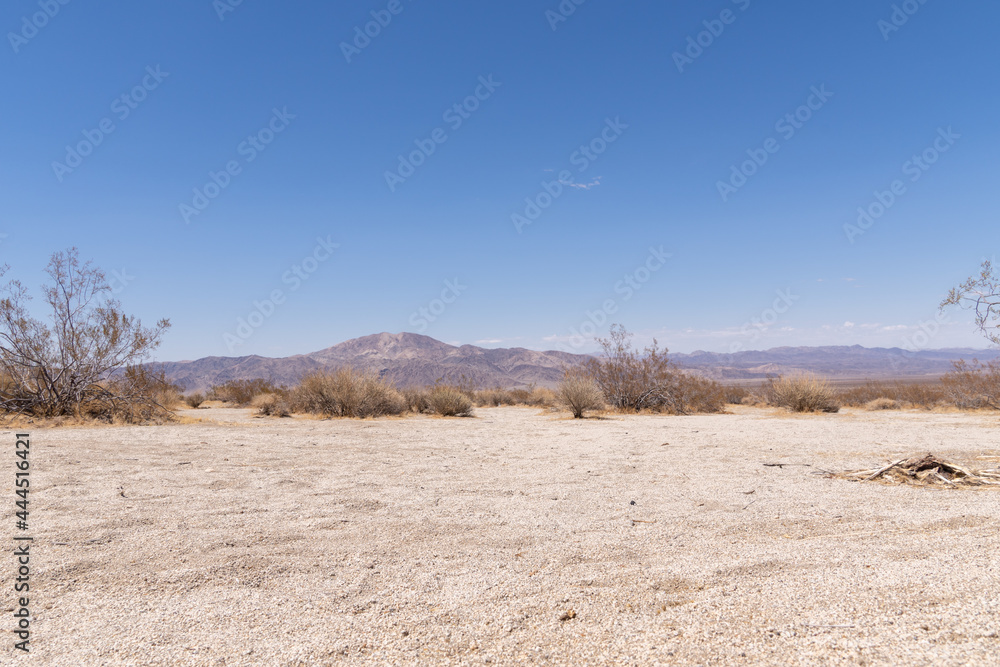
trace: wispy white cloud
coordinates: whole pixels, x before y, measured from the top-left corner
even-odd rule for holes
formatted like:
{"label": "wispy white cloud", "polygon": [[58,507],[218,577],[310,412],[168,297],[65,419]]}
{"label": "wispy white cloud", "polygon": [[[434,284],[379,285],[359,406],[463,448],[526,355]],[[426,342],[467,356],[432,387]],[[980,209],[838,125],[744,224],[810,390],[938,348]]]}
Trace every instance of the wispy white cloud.
{"label": "wispy white cloud", "polygon": [[567,186],[580,189],[589,190],[602,184],[601,183],[602,176],[598,176],[588,183],[579,183],[572,181],[558,181],[562,184]]}

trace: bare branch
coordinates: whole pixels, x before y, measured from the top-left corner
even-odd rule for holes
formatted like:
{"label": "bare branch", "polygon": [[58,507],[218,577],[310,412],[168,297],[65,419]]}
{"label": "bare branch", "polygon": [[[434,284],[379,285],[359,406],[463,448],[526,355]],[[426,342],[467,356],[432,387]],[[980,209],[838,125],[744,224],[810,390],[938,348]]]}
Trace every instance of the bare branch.
{"label": "bare branch", "polygon": [[1000,344],[1000,324],[993,324],[1000,321],[1000,275],[995,270],[990,259],[982,263],[979,275],[971,277],[957,287],[950,290],[948,295],[940,304],[941,308],[956,306],[973,310],[977,327],[993,344]]}

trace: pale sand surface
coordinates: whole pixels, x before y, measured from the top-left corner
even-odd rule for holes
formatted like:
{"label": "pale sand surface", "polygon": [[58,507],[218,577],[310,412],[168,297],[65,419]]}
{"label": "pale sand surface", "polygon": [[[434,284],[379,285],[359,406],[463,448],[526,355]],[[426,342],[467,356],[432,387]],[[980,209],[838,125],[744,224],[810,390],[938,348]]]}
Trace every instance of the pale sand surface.
{"label": "pale sand surface", "polygon": [[[735,408],[732,415],[684,417],[629,416],[579,422],[529,408],[478,409],[476,419],[409,418],[368,421],[248,418],[248,411],[212,409],[186,412],[216,423],[134,428],[74,428],[32,431],[33,651],[21,664],[268,664],[802,664],[997,665],[1000,656],[1000,491],[911,488],[822,478],[805,466],[765,467],[762,463],[806,464],[832,470],[867,468],[925,450],[976,468],[1000,464],[1000,417],[983,414],[846,411],[838,415],[784,416],[768,409]],[[12,556],[1,564],[5,637],[0,662],[11,662]],[[13,526],[12,472],[6,476],[3,526]]]}

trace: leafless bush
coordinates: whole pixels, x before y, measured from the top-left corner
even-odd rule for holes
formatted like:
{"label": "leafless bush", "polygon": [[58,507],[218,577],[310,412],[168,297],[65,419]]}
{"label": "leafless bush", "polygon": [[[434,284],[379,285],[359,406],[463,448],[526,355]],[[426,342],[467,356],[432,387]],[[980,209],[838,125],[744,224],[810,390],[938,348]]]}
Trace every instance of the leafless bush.
{"label": "leafless bush", "polygon": [[285,395],[289,391],[284,387],[276,385],[273,381],[261,378],[241,379],[229,381],[223,384],[211,387],[208,393],[207,400],[220,401],[242,407],[250,406],[255,396],[263,394],[272,394]]}
{"label": "leafless bush", "polygon": [[410,387],[401,391],[407,410],[418,414],[430,411],[428,402],[429,392],[423,388]]}
{"label": "leafless bush", "polygon": [[767,381],[761,390],[762,396],[766,402],[773,406],[787,408],[795,412],[821,412],[834,413],[839,411],[841,405],[836,401],[834,393],[827,382],[812,375],[805,374],[791,377],[769,377]]}
{"label": "leafless bush", "polygon": [[947,393],[956,406],[961,409],[1000,409],[1000,360],[994,360],[984,364],[975,359],[971,364],[964,361],[954,362],[952,371],[941,379]]}
{"label": "leafless bush", "polygon": [[201,392],[187,395],[184,398],[184,402],[190,407],[194,409],[199,408],[201,404],[205,401],[205,397]]}
{"label": "leafless bush", "polygon": [[571,411],[574,418],[583,418],[585,411],[602,409],[605,405],[605,398],[600,388],[593,379],[588,376],[578,373],[567,373],[565,379],[560,383],[558,395],[561,403]]}
{"label": "leafless bush", "polygon": [[[143,327],[139,319],[125,314],[119,302],[111,297],[111,289],[104,272],[88,263],[81,263],[76,248],[52,254],[46,272],[53,282],[43,287],[44,299],[50,310],[51,326],[32,317],[27,306],[31,298],[26,288],[16,279],[0,286],[0,371],[5,379],[0,384],[0,410],[9,414],[30,414],[42,417],[82,416],[84,406],[102,406],[97,412],[119,419],[144,419],[146,415],[163,416],[164,408],[153,393],[163,388],[138,366],[157,347],[170,324],[165,318],[151,328]],[[6,274],[10,267],[2,266],[0,277]]]}
{"label": "leafless bush", "polygon": [[318,372],[305,376],[293,393],[293,407],[297,410],[332,417],[362,418],[401,414],[407,407],[404,397],[390,385],[374,375],[349,368],[343,368],[333,372]]}
{"label": "leafless bush", "polygon": [[428,398],[429,410],[442,416],[473,416],[473,403],[466,393],[453,386],[441,385],[433,388],[430,392]]}
{"label": "leafless bush", "polygon": [[612,325],[608,339],[597,339],[604,351],[603,358],[589,360],[582,367],[597,384],[612,407],[624,412],[640,412],[645,410],[675,414],[690,414],[696,412],[718,412],[725,406],[722,387],[713,381],[684,373],[670,363],[666,350],[658,350],[656,341],[641,352],[633,348],[629,340],[632,336],[620,325]]}
{"label": "leafless bush", "polygon": [[264,393],[254,397],[251,402],[251,407],[261,416],[290,417],[291,410],[287,399],[280,395],[273,393]]}
{"label": "leafless bush", "polygon": [[475,404],[482,407],[497,407],[505,405],[516,405],[517,401],[509,390],[499,387],[477,391],[475,395]]}

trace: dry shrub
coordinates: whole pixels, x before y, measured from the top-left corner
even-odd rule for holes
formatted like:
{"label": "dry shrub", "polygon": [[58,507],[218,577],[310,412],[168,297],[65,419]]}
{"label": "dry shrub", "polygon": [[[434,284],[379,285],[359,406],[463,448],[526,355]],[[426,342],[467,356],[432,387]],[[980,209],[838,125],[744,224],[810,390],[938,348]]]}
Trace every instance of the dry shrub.
{"label": "dry shrub", "polygon": [[479,390],[478,386],[475,381],[463,374],[456,379],[449,377],[439,377],[429,390],[431,390],[435,387],[447,387],[460,392],[472,401],[476,401]]}
{"label": "dry shrub", "polygon": [[190,408],[196,409],[200,407],[205,400],[205,396],[201,393],[193,393],[195,394],[190,394],[184,397],[184,401]]}
{"label": "dry shrub", "polygon": [[604,351],[603,358],[589,360],[582,367],[597,384],[612,407],[623,412],[653,411],[674,414],[690,414],[698,412],[720,412],[724,406],[723,388],[714,381],[682,372],[672,364],[667,356],[667,350],[659,350],[656,341],[641,352],[632,347],[629,341],[631,335],[620,325],[612,325],[608,339],[597,339]]}
{"label": "dry shrub", "polygon": [[872,380],[867,380],[864,384],[840,390],[837,394],[837,400],[843,405],[854,407],[865,407],[873,401],[880,399],[889,399],[895,401],[901,406],[913,407],[929,409],[948,402],[948,398],[940,382],[898,382],[890,383]]}
{"label": "dry shrub", "polygon": [[994,360],[984,364],[974,359],[971,364],[964,361],[953,362],[953,370],[942,378],[942,383],[947,394],[959,409],[987,409],[1000,410],[1000,360]]}
{"label": "dry shrub", "polygon": [[868,402],[864,405],[864,409],[869,411],[892,410],[896,410],[900,408],[900,404],[895,400],[890,398],[883,397],[874,399]]}
{"label": "dry shrub", "polygon": [[511,391],[498,387],[479,391],[475,395],[475,402],[477,406],[484,407],[497,407],[505,405],[516,405],[517,401]]}
{"label": "dry shrub", "polygon": [[[16,279],[0,283],[0,391],[0,411],[12,415],[30,415],[36,417],[81,417],[89,413],[106,420],[145,421],[146,417],[159,418],[162,411],[177,401],[177,390],[159,374],[142,369],[142,363],[158,346],[170,323],[163,318],[153,327],[144,327],[137,317],[127,315],[113,295],[113,290],[104,272],[90,263],[81,261],[76,247],[67,251],[53,253],[45,270],[52,282],[42,287],[42,308],[49,311],[45,320],[36,319],[37,309],[28,307],[32,298],[26,287]],[[4,278],[10,267],[3,265],[0,269],[0,279]]]}
{"label": "dry shrub", "polygon": [[745,386],[737,385],[723,385],[722,389],[724,401],[728,404],[737,405],[743,404],[745,399],[750,395],[750,391]]}
{"label": "dry shrub", "polygon": [[180,406],[183,402],[183,389],[178,385],[173,383],[166,379],[165,374],[161,371],[149,371],[152,375],[150,387],[151,395],[154,402],[167,409],[174,409]]}
{"label": "dry shrub", "polygon": [[715,413],[722,412],[726,403],[725,394],[721,385],[713,380],[699,376],[685,373],[678,373],[674,387],[675,393],[683,410],[673,414]]}
{"label": "dry shrub", "polygon": [[408,408],[404,397],[392,386],[373,374],[349,368],[343,368],[333,372],[317,372],[305,376],[293,393],[293,407],[299,410],[329,417],[364,418],[400,414]]}
{"label": "dry shrub", "polygon": [[768,404],[778,407],[784,407],[795,412],[820,412],[835,413],[839,411],[840,405],[836,400],[834,392],[826,381],[808,374],[789,377],[769,377],[762,389],[762,396]]}
{"label": "dry shrub", "polygon": [[242,407],[249,407],[255,396],[267,393],[283,395],[287,393],[287,388],[275,385],[273,381],[260,378],[246,379],[233,380],[220,385],[213,386],[209,391],[206,400],[216,400]]}
{"label": "dry shrub", "polygon": [[565,379],[560,383],[558,395],[561,403],[571,411],[574,418],[583,418],[585,411],[602,409],[605,405],[604,394],[593,379],[579,373],[567,373]]}
{"label": "dry shrub", "polygon": [[259,416],[290,417],[291,411],[288,400],[282,395],[271,393],[264,393],[254,397],[251,402],[251,406]]}
{"label": "dry shrub", "polygon": [[552,407],[556,405],[558,401],[558,397],[553,390],[543,387],[533,387],[530,392],[524,404],[533,407]]}
{"label": "dry shrub", "polygon": [[429,403],[428,401],[429,393],[426,389],[413,387],[404,389],[401,393],[407,410],[419,414],[424,413],[429,411]]}
{"label": "dry shrub", "polygon": [[442,416],[473,416],[473,403],[467,394],[458,388],[453,386],[442,385],[433,387],[428,396],[428,405],[430,411]]}
{"label": "dry shrub", "polygon": [[531,400],[532,389],[517,388],[516,389],[512,389],[508,392],[514,405],[527,405],[529,400]]}
{"label": "dry shrub", "polygon": [[179,388],[167,380],[162,370],[153,370],[146,366],[132,366],[116,374],[109,380],[89,388],[85,400],[79,404],[76,416],[116,424],[161,423],[172,418],[170,410],[179,400]]}
{"label": "dry shrub", "polygon": [[553,407],[559,401],[555,392],[547,388],[535,387],[533,384],[526,388],[520,388],[508,390],[511,402],[510,405],[520,405],[534,407]]}

